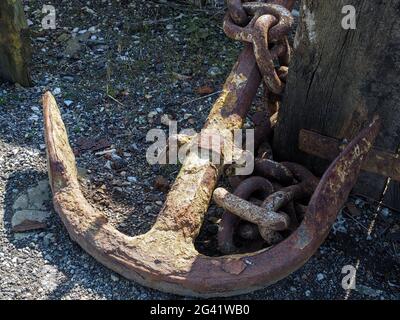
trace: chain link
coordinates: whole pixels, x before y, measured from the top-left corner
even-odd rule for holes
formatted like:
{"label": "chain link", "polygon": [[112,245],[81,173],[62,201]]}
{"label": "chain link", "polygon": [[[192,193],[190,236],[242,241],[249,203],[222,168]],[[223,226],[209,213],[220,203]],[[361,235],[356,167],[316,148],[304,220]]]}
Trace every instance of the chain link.
{"label": "chain link", "polygon": [[[281,94],[285,86],[285,82],[280,77],[275,67],[275,59],[279,60],[280,67],[287,67],[289,63],[290,59],[291,50],[287,39],[287,35],[290,31],[293,24],[293,18],[289,10],[282,6],[277,4],[258,2],[243,2],[234,0],[229,2],[228,11],[224,19],[223,29],[227,36],[232,39],[253,44],[255,54],[258,66],[263,77],[266,86],[268,90],[275,94]],[[243,11],[246,15],[246,19],[244,19]],[[242,24],[247,21],[246,25]]]}

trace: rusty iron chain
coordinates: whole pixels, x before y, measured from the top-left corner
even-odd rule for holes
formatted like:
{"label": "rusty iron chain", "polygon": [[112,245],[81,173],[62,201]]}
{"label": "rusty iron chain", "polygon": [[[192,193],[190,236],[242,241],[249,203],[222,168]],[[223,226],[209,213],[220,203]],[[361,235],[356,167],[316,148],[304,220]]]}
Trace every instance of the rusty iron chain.
{"label": "rusty iron chain", "polygon": [[[285,86],[286,73],[284,71],[289,64],[291,52],[290,46],[287,39],[287,35],[291,29],[294,21],[289,10],[279,4],[259,2],[243,2],[235,0],[228,3],[228,11],[224,19],[223,29],[227,36],[232,39],[253,44],[254,52],[259,69],[262,75],[267,89],[274,94],[278,95],[282,93]],[[275,62],[278,58],[280,67],[276,68]]]}
{"label": "rusty iron chain", "polygon": [[[217,189],[214,193],[214,199],[217,204],[225,209],[218,235],[218,243],[220,251],[225,254],[230,254],[244,250],[237,247],[234,239],[239,235],[245,242],[244,246],[247,251],[249,245],[261,240],[272,246],[281,241],[298,227],[304,215],[304,206],[299,202],[310,197],[313,193],[319,180],[303,166],[293,163],[279,163],[273,160],[273,152],[268,140],[271,136],[273,130],[271,120],[271,116],[277,112],[288,74],[288,67],[290,60],[291,50],[287,36],[293,24],[293,18],[287,8],[291,9],[294,1],[275,0],[268,3],[231,0],[228,4],[228,11],[225,16],[223,28],[226,35],[232,39],[252,44],[257,64],[264,81],[264,97],[268,105],[268,110],[256,113],[253,117],[255,128],[255,147],[257,151],[253,176],[247,177],[230,177],[231,186],[235,190],[233,194],[224,189]],[[278,228],[277,221],[281,223]]]}
{"label": "rusty iron chain", "polygon": [[[267,150],[268,141],[259,147],[254,176],[242,178],[231,186],[236,190],[231,194],[225,190],[219,190],[214,195],[214,201],[226,210],[221,218],[221,227],[218,234],[218,243],[220,251],[225,254],[231,254],[239,251],[235,243],[235,234],[240,236],[244,240],[250,240],[263,239],[269,246],[278,243],[297,229],[304,216],[304,207],[301,201],[309,199],[317,187],[319,180],[307,169],[299,164],[288,162],[279,163],[267,158],[262,158],[263,153],[272,154],[271,150]],[[278,228],[275,224],[278,219],[287,219],[282,228]],[[260,219],[258,215],[264,215],[265,220]],[[244,246],[248,250],[249,241]]]}
{"label": "rusty iron chain", "polygon": [[[225,210],[221,220],[218,236],[218,242],[219,250],[225,254],[237,253],[260,249],[265,244],[274,245],[280,242],[297,229],[304,217],[305,207],[303,202],[308,200],[314,192],[319,181],[309,170],[298,164],[290,162],[279,163],[273,160],[273,152],[269,141],[272,135],[271,123],[267,112],[258,112],[252,118],[255,125],[255,146],[256,150],[254,171],[252,176],[242,177],[237,176],[229,177],[229,182],[234,190],[233,194],[222,188],[217,189],[214,195],[215,202]],[[241,245],[237,246],[237,235]]]}

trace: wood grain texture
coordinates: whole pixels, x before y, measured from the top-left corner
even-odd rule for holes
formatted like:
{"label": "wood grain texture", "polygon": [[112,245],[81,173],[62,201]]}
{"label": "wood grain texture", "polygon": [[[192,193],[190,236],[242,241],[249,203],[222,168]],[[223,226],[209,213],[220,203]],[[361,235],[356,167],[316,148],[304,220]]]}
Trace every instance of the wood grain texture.
{"label": "wood grain texture", "polygon": [[[304,164],[320,175],[326,168],[327,162],[306,154],[298,150],[299,132],[302,128],[315,131],[327,136],[350,140],[364,127],[375,114],[379,114],[383,124],[375,146],[390,152],[398,152],[400,141],[400,57],[400,4],[397,0],[346,0],[332,1],[302,0],[301,19],[295,41],[295,53],[290,68],[286,94],[280,112],[274,140],[274,146],[279,160],[294,160]],[[384,177],[363,173],[355,190],[379,201],[387,181]],[[342,28],[342,9],[344,5],[354,5],[357,13],[357,30],[346,30]],[[400,188],[393,186],[389,206],[400,208]]]}
{"label": "wood grain texture", "polygon": [[0,81],[3,80],[18,83],[24,86],[29,86],[32,84],[30,76],[29,67],[31,53],[30,42],[27,30],[28,27],[21,0],[1,0],[0,3]]}

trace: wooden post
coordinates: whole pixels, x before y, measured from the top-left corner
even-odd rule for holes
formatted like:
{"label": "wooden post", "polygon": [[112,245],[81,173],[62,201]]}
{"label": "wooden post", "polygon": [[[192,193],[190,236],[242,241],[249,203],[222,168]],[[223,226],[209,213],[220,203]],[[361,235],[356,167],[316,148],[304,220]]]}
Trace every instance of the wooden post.
{"label": "wooden post", "polygon": [[22,4],[20,0],[1,0],[0,3],[0,79],[20,84],[24,86],[30,86],[32,83],[30,77],[29,67],[28,66],[30,62],[30,41],[28,35],[27,28],[28,28]]}
{"label": "wooden post", "polygon": [[[320,174],[326,169],[328,162],[301,152],[298,147],[299,132],[302,128],[312,130],[330,137],[351,140],[362,127],[366,125],[375,114],[380,115],[383,125],[375,146],[398,155],[400,144],[400,8],[398,0],[373,1],[367,0],[338,0],[332,1],[302,0],[301,19],[295,41],[295,54],[291,64],[286,93],[275,132],[274,145],[278,158],[297,161],[306,165]],[[375,174],[363,173],[354,191],[383,202],[387,205],[400,210],[400,186],[398,182],[390,182],[384,177]],[[341,22],[346,16],[342,11],[345,5],[352,5],[356,10],[356,29],[344,29]]]}

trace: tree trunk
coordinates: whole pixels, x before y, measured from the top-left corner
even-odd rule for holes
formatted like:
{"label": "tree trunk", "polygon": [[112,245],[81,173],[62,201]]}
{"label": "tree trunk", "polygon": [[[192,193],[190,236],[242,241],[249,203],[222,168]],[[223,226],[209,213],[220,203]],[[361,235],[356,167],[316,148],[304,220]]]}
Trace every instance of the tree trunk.
{"label": "tree trunk", "polygon": [[1,79],[15,83],[16,82],[24,86],[30,86],[31,84],[30,74],[28,66],[30,59],[30,41],[28,35],[27,28],[28,28],[22,4],[20,0],[0,0],[0,77]]}
{"label": "tree trunk", "polygon": [[[328,162],[299,151],[299,133],[301,129],[309,129],[329,137],[351,140],[361,128],[367,124],[375,114],[381,115],[382,127],[375,146],[397,154],[400,146],[400,21],[400,5],[398,0],[331,0],[327,1],[311,0],[302,0],[301,17],[295,41],[295,54],[291,65],[286,92],[275,132],[274,143],[278,158],[297,161],[306,165],[320,175],[327,167]],[[376,174],[362,173],[355,191],[396,208],[400,209],[400,189],[398,183]],[[356,10],[356,29],[343,29],[342,20],[346,15],[341,12],[345,5],[353,5]],[[386,185],[390,186],[384,195]]]}

